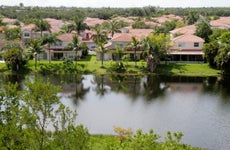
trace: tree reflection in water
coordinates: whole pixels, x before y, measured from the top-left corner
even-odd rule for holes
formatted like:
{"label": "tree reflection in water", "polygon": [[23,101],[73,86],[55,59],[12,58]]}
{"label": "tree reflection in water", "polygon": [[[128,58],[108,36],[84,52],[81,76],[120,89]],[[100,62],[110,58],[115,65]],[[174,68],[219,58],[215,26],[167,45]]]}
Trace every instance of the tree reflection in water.
{"label": "tree reflection in water", "polygon": [[167,90],[169,86],[165,83],[164,83],[161,81],[159,76],[155,75],[148,75],[146,76],[145,77],[145,81],[143,83],[143,89],[144,87],[143,96],[147,99],[145,100],[149,101],[158,97],[163,96],[165,95],[165,91]]}
{"label": "tree reflection in water", "polygon": [[96,84],[96,86],[94,90],[95,90],[96,94],[100,96],[104,96],[105,94],[109,92],[110,89],[109,86],[105,86],[105,75],[101,75],[99,76],[94,76],[94,79],[93,84]]}
{"label": "tree reflection in water", "polygon": [[84,78],[84,77],[81,76],[83,75],[77,75],[76,73],[75,80],[76,89],[75,87],[75,93],[70,95],[70,98],[73,99],[74,104],[77,105],[79,104],[79,101],[81,101],[85,100],[85,97],[88,92],[89,92],[90,88],[91,87],[84,88],[83,82],[82,82]]}

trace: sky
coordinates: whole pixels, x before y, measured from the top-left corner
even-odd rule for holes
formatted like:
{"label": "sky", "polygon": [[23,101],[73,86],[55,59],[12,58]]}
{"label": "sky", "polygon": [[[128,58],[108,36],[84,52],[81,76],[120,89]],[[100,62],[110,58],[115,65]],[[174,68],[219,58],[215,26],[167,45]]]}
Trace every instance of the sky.
{"label": "sky", "polygon": [[61,6],[72,7],[92,7],[96,8],[101,7],[120,7],[124,8],[131,7],[142,7],[146,6],[167,7],[181,7],[185,8],[186,7],[230,7],[230,0],[0,0],[0,5],[14,6],[17,5],[19,6],[20,3],[23,3],[25,7],[26,6],[43,6],[41,7],[52,6],[57,7]]}

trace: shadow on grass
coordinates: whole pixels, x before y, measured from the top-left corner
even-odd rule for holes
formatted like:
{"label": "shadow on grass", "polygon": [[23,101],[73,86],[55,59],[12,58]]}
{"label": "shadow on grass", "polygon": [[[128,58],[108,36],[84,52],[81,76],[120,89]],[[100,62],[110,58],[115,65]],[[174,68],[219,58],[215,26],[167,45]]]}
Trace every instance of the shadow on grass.
{"label": "shadow on grass", "polygon": [[187,71],[184,66],[185,66],[185,64],[181,64],[171,63],[169,64],[159,64],[156,69],[156,73],[160,74],[169,75],[175,75],[175,72],[179,73],[183,73]]}
{"label": "shadow on grass", "polygon": [[92,59],[92,55],[89,55],[85,56],[85,57],[80,59],[80,61],[90,61]]}

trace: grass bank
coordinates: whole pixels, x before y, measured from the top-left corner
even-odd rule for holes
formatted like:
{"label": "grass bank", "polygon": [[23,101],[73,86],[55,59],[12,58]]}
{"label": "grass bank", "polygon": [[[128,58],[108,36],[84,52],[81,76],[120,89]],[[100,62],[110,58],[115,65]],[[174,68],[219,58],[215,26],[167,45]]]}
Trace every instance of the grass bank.
{"label": "grass bank", "polygon": [[[205,63],[196,64],[176,63],[162,63],[157,66],[156,73],[161,75],[174,76],[217,76],[220,74],[220,70],[217,70],[209,67],[209,65]],[[112,61],[104,61],[103,66],[102,68],[101,65],[101,61],[98,61],[94,55],[90,55],[76,63],[79,65],[85,66],[83,67],[83,71],[84,73],[103,74],[110,74],[117,73],[112,71],[111,70],[111,66],[116,62]],[[145,74],[149,72],[146,69],[146,62],[142,61],[138,61],[136,67],[134,62],[123,62],[124,65],[126,69],[125,74]],[[11,73],[11,71],[6,67],[5,63],[0,63],[0,73]],[[34,66],[34,62],[32,59],[27,65],[27,71],[30,72],[34,72],[35,70]],[[36,71],[41,71],[41,65],[49,64],[49,62],[47,61],[38,61],[38,66]],[[63,64],[63,61],[53,61],[50,63],[60,65],[58,64]]]}

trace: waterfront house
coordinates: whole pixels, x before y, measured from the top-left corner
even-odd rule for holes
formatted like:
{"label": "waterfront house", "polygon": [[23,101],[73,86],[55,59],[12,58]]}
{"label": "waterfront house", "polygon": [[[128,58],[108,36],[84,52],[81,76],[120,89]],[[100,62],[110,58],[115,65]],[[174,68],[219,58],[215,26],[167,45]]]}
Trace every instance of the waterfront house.
{"label": "waterfront house", "polygon": [[201,38],[197,36],[190,34],[186,34],[173,38],[172,39],[172,45],[169,50],[170,60],[171,61],[178,62],[203,62],[203,58],[204,52],[203,54],[202,49],[204,42],[205,41]]}

